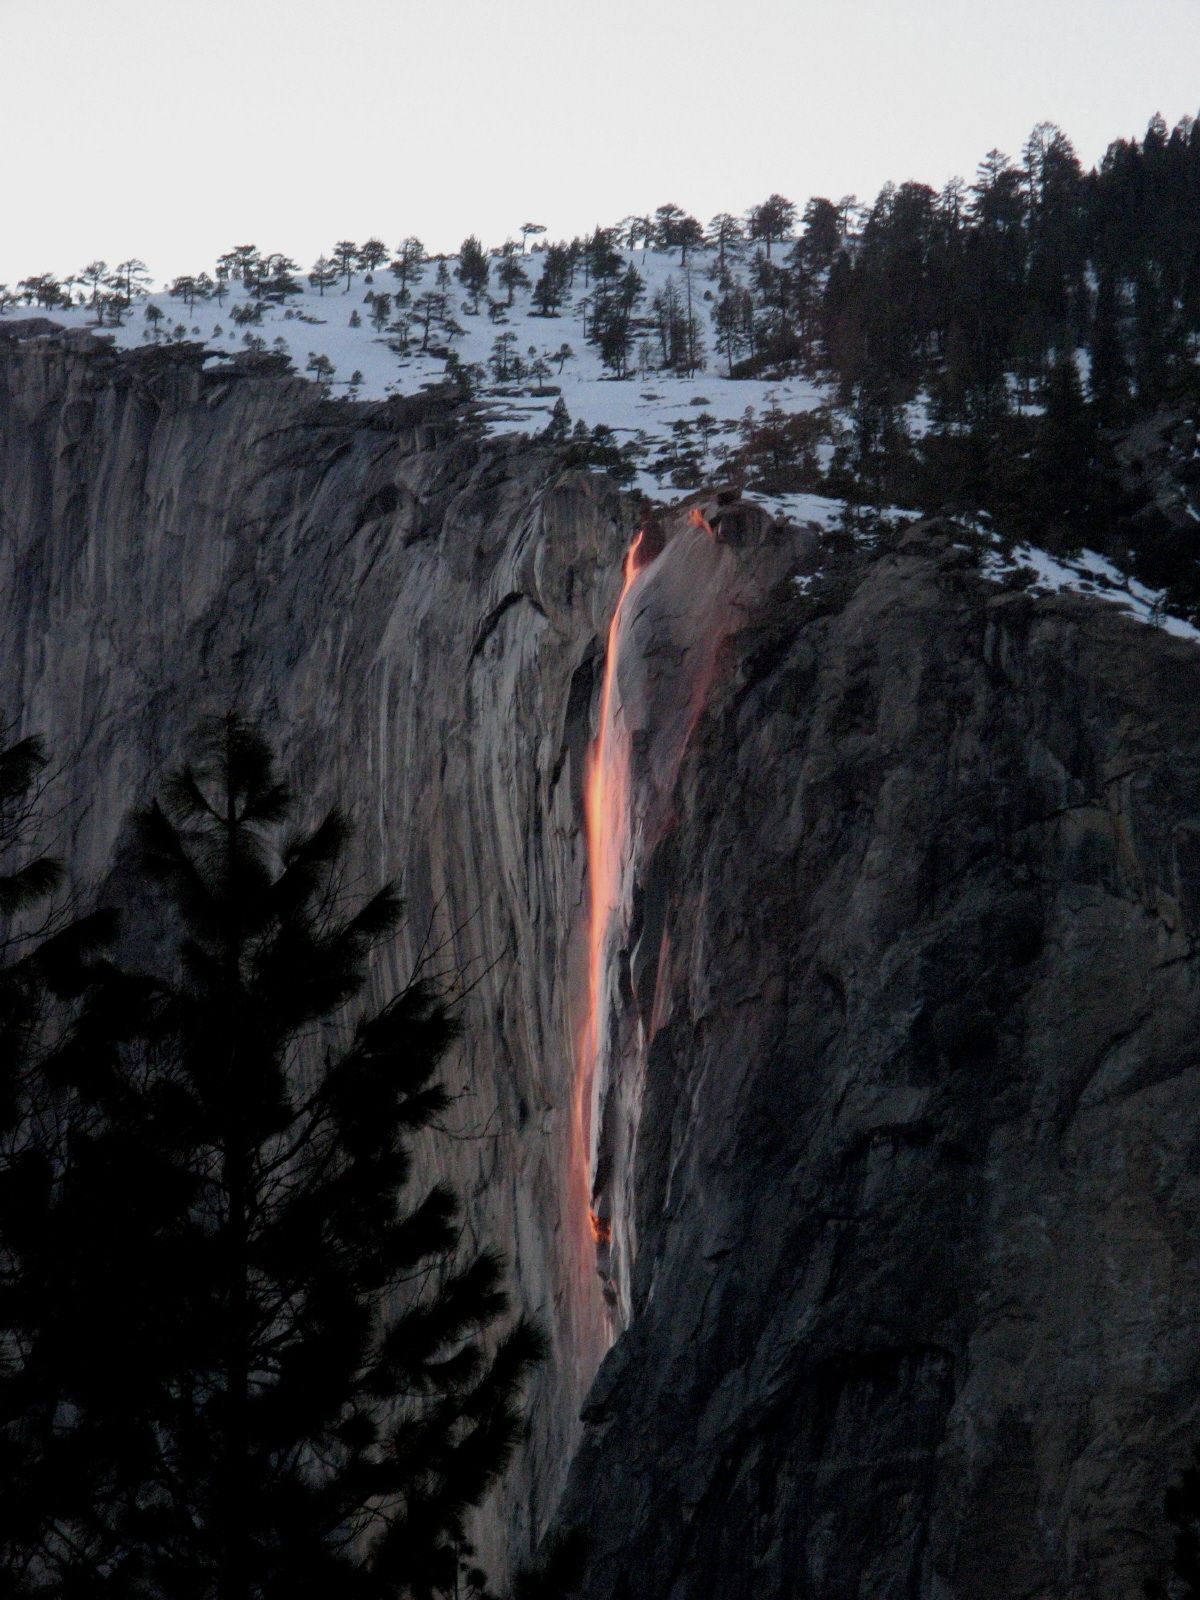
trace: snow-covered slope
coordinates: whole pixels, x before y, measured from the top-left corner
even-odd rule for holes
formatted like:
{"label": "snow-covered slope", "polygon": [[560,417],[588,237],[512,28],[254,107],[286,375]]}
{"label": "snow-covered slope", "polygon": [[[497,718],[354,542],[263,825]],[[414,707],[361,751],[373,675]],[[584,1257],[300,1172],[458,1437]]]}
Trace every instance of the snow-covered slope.
{"label": "snow-covered slope", "polygon": [[1031,593],[1078,593],[1105,600],[1123,610],[1139,622],[1162,629],[1177,637],[1200,641],[1200,630],[1191,623],[1164,611],[1164,592],[1154,590],[1123,572],[1106,557],[1086,548],[1073,557],[1057,557],[1031,544],[1021,544],[1007,553],[1001,547],[985,557],[982,568],[984,576],[996,581],[1011,581],[1016,574],[1022,577]]}
{"label": "snow-covered slope", "polygon": [[[686,267],[703,347],[700,370],[690,377],[651,368],[618,380],[584,335],[594,289],[579,268],[557,314],[541,315],[533,295],[547,258],[539,249],[520,258],[529,282],[514,289],[511,308],[497,279],[498,255],[492,255],[489,291],[475,305],[455,275],[459,259],[446,257],[445,322],[433,322],[427,341],[415,316],[406,339],[372,316],[374,295],[389,295],[394,317],[397,282],[386,266],[320,292],[301,276],[301,290],[284,304],[260,303],[235,279],[221,301],[199,299],[190,307],[163,288],[149,293],[120,327],[97,329],[94,311],[84,304],[48,313],[60,326],[90,328],[124,349],[185,339],[206,344],[214,364],[249,347],[285,354],[297,371],[323,378],[331,395],[368,400],[413,393],[446,380],[449,351],[461,368],[473,368],[479,404],[493,433],[536,433],[545,428],[560,397],[573,424],[612,429],[613,443],[636,445],[636,487],[650,499],[670,502],[686,492],[672,474],[681,437],[695,457],[701,477],[716,478],[747,417],[774,409],[793,414],[829,405],[834,426],[838,424],[829,393],[803,377],[731,378],[718,350],[711,314],[718,293],[715,250],[693,249]],[[1139,620],[1194,639],[1200,632],[1163,612],[1163,596],[1127,578],[1090,550],[1069,563],[1024,545],[1009,557],[998,550],[983,562],[984,575],[1005,582],[1020,568],[1032,569],[1034,589],[1085,593],[1111,601]],[[636,315],[643,326],[635,343],[654,342],[651,307],[656,294],[673,286],[686,299],[686,275],[677,249],[619,251],[645,285]],[[776,515],[830,529],[844,518],[843,502],[808,493],[752,495]],[[525,373],[500,383],[490,363],[496,340],[507,335]],[[414,299],[437,288],[438,261],[430,260],[410,290]],[[732,279],[747,284],[753,259],[743,252],[727,259]],[[909,424],[918,435],[925,427],[924,407],[910,406]],[[893,522],[918,515],[895,509]]]}
{"label": "snow-covered slope", "polygon": [[[423,354],[420,324],[415,321],[403,354],[395,333],[373,326],[369,294],[395,294],[398,285],[386,267],[377,270],[371,282],[357,272],[348,290],[342,283],[319,294],[302,276],[303,293],[291,296],[286,306],[264,304],[260,324],[238,324],[234,314],[255,303],[236,280],[222,302],[199,300],[191,308],[161,289],[151,293],[121,327],[98,330],[124,348],[177,339],[199,340],[228,356],[252,343],[287,354],[298,372],[309,371],[312,358],[325,356],[334,369],[328,380],[331,394],[370,399],[411,393],[446,377],[445,349],[452,349],[460,364],[486,370],[478,395],[495,432],[536,432],[545,426],[560,393],[573,423],[612,428],[618,445],[637,440],[641,448],[636,486],[653,499],[673,499],[681,492],[654,458],[677,442],[671,425],[707,414],[714,422],[705,441],[693,426],[689,442],[701,451],[706,470],[719,471],[722,444],[736,443],[736,430],[746,413],[776,406],[788,412],[813,410],[825,399],[818,387],[800,377],[772,381],[726,378],[724,359],[717,355],[710,313],[717,288],[712,275],[716,251],[690,254],[693,301],[706,347],[703,369],[690,378],[659,370],[618,380],[606,372],[596,348],[583,337],[589,291],[579,270],[557,316],[539,315],[533,296],[546,256],[538,250],[521,257],[530,285],[516,289],[500,320],[492,320],[484,298],[477,313],[454,274],[457,258],[445,261],[452,276],[446,310],[462,332],[451,339],[435,325]],[[672,281],[683,296],[684,278],[678,251],[625,250],[622,259],[636,268],[646,287],[637,315],[648,319],[653,296]],[[527,368],[541,358],[550,375],[498,383],[487,366],[498,335],[513,334],[511,350]],[[769,500],[774,511],[828,525],[840,515],[841,504],[812,495],[789,495]],[[95,327],[95,316],[86,305],[48,313],[63,326]],[[435,288],[437,262],[430,261],[413,296]],[[494,257],[490,295],[502,303],[507,295],[496,281]],[[748,262],[731,262],[734,278],[745,278]],[[560,360],[564,343],[573,354]]]}

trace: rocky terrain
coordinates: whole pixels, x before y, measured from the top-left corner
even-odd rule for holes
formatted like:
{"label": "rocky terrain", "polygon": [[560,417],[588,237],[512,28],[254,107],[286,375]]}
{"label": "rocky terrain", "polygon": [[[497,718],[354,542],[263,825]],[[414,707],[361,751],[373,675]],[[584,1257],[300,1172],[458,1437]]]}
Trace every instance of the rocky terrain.
{"label": "rocky terrain", "polygon": [[[236,703],[265,720],[315,813],[337,795],[355,812],[361,873],[398,878],[409,900],[409,935],[376,975],[382,993],[424,958],[462,983],[465,1042],[453,1065],[454,1133],[426,1153],[468,1195],[473,1228],[508,1251],[522,1300],[548,1323],[553,1354],[535,1390],[529,1447],[483,1531],[486,1551],[522,1553],[553,1521],[586,1523],[593,1535],[592,1600],[804,1595],[827,1597],[1130,1596],[1167,1550],[1160,1497],[1200,1435],[1195,926],[1200,915],[1200,657],[1195,643],[1133,621],[1098,600],[986,582],[972,540],[950,524],[919,524],[874,551],[841,552],[748,507],[703,496],[652,524],[608,640],[635,519],[630,501],[521,439],[486,440],[447,392],[373,406],[331,406],[307,383],[243,362],[214,374],[184,350],[121,355],[71,334],[0,340],[0,657],[5,699],[56,752],[71,862],[81,885],[120,887],[123,817],[180,750],[198,712]],[[615,856],[602,936],[594,1051],[583,1050],[590,935],[583,791],[610,659]]]}
{"label": "rocky terrain", "polygon": [[1085,600],[989,592],[947,530],[921,526],[870,566],[848,595],[777,598],[736,640],[682,773],[670,852],[672,976],[648,1054],[633,1205],[638,1240],[629,1325],[588,1398],[589,1433],[573,1468],[567,1513],[592,1521],[601,1553],[590,1594],[703,1596],[719,1571],[722,1595],[1131,1595],[1162,1545],[1160,1493],[1197,1431],[1195,1088],[1198,736],[1196,647],[1123,621]]}

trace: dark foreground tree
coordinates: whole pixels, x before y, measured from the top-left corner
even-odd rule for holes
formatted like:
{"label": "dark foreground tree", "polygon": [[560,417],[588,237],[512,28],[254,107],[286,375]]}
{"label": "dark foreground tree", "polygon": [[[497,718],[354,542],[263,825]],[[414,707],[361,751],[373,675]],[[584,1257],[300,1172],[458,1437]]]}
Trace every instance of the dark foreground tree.
{"label": "dark foreground tree", "polygon": [[[69,1016],[63,1005],[81,994],[99,970],[92,963],[94,954],[115,932],[115,918],[107,910],[76,916],[69,899],[59,893],[64,883],[63,865],[48,848],[45,800],[47,759],[42,741],[36,736],[18,737],[15,723],[0,716],[0,1173],[17,1145],[31,1141],[30,1109],[41,1089],[41,1070]],[[0,1251],[5,1239],[4,1194],[0,1191]]]}
{"label": "dark foreground tree", "polygon": [[30,1081],[46,1008],[46,983],[37,952],[51,914],[52,898],[62,879],[61,864],[38,848],[41,776],[47,760],[37,738],[17,738],[11,723],[0,727],[0,1181],[0,1324],[4,1332],[3,1359],[0,1363],[0,1482],[0,1571],[5,1589],[16,1589],[46,1515],[29,1480],[37,1476],[32,1435],[37,1425],[28,1412],[25,1378],[31,1331],[23,1294],[26,1198]]}
{"label": "dark foreground tree", "polygon": [[64,1163],[75,1107],[70,1097],[54,1091],[48,1080],[75,1002],[101,970],[93,954],[113,933],[114,919],[105,911],[78,918],[60,890],[65,880],[61,863],[47,850],[46,755],[37,737],[18,737],[15,724],[0,719],[0,1593],[28,1593],[44,1533],[74,1499],[52,1447],[61,1392],[44,1369],[45,1276],[54,1263],[47,1226]]}
{"label": "dark foreground tree", "polygon": [[62,878],[61,864],[38,847],[40,777],[47,761],[40,741],[33,737],[17,738],[14,726],[0,719],[0,1061],[4,1065],[3,1100],[11,1106],[20,1061],[25,1057],[38,1005],[38,972],[31,958],[33,946],[47,930],[45,911]]}
{"label": "dark foreground tree", "polygon": [[508,1307],[496,1255],[462,1250],[456,1200],[441,1184],[403,1210],[397,1200],[410,1178],[409,1138],[447,1105],[434,1073],[455,1029],[441,999],[419,981],[353,1023],[346,1014],[365,988],[369,953],[394,934],[401,906],[389,887],[347,913],[339,888],[348,825],[335,809],[311,832],[279,837],[293,802],[259,733],[233,715],[207,726],[194,756],[137,822],[136,866],[178,936],[166,971],[140,976],[115,971],[87,1006],[57,1080],[84,1108],[45,1228],[41,1316],[34,1362],[54,1403],[60,1504],[21,1580],[27,1593],[219,1600],[439,1595],[455,1592],[469,1559],[465,1519],[502,1472],[519,1432],[521,1384],[543,1351],[539,1332],[522,1317],[492,1338]]}
{"label": "dark foreground tree", "polygon": [[1144,1591],[1149,1600],[1200,1600],[1200,1449],[1196,1449],[1194,1463],[1183,1470],[1179,1484],[1170,1488],[1165,1497],[1164,1508],[1167,1520],[1175,1530],[1171,1577],[1167,1579],[1157,1578],[1146,1580]]}
{"label": "dark foreground tree", "polygon": [[477,310],[479,297],[487,288],[490,272],[490,261],[479,240],[474,234],[464,240],[460,249],[459,262],[456,273],[471,299],[473,307]]}

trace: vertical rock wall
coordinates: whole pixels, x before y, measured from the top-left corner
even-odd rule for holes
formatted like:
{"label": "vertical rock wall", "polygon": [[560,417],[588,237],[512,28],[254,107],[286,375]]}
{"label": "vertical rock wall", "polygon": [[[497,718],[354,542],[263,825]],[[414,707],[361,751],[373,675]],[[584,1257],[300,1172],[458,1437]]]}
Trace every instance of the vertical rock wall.
{"label": "vertical rock wall", "polygon": [[981,584],[953,531],[918,529],[847,583],[772,597],[731,643],[675,786],[675,823],[647,880],[659,884],[670,956],[658,973],[631,1175],[629,1324],[594,1384],[563,1515],[591,1527],[597,1548],[587,1595],[672,1600],[708,1597],[1130,1597],[1169,1549],[1161,1496],[1200,1439],[1200,1093],[1195,935],[1200,921],[1200,658],[1194,649],[1077,598],[1035,601]]}
{"label": "vertical rock wall", "polygon": [[638,1253],[637,1151],[648,1060],[674,981],[671,916],[673,836],[679,807],[678,776],[729,642],[760,609],[773,585],[787,578],[814,555],[814,536],[775,528],[756,508],[709,507],[714,522],[678,511],[640,538],[634,553],[637,571],[623,601],[610,644],[612,687],[605,755],[612,768],[607,825],[613,839],[611,906],[600,936],[601,967],[594,1058],[581,1063],[589,1109],[591,1205],[597,1223],[598,1263],[617,1328],[627,1327],[632,1311],[632,1277]]}
{"label": "vertical rock wall", "polygon": [[587,474],[564,475],[530,445],[481,445],[450,401],[436,397],[372,410],[321,404],[310,384],[247,368],[215,378],[186,355],[118,359],[87,339],[36,339],[0,345],[0,698],[46,740],[58,763],[64,849],[79,884],[119,891],[123,820],[179,755],[198,716],[236,704],[265,722],[312,819],[339,798],[357,823],[353,869],[365,886],[393,877],[407,896],[408,930],[373,973],[380,997],[405,980],[421,958],[463,988],[464,1043],[447,1070],[456,1099],[450,1140],[429,1139],[423,1166],[465,1195],[473,1237],[507,1252],[519,1301],[541,1317],[551,1337],[552,1357],[535,1384],[531,1441],[484,1528],[485,1553],[502,1566],[505,1544],[526,1552],[553,1509],[576,1437],[581,1399],[611,1338],[581,1188],[563,1182],[572,1153],[573,1034],[583,863],[577,825],[595,667],[630,530],[617,496]]}

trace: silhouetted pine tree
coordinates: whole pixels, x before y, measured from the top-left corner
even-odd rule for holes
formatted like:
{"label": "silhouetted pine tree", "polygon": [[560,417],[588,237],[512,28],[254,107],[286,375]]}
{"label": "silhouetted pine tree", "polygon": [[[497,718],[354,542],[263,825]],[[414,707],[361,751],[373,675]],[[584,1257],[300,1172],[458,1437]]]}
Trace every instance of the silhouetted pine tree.
{"label": "silhouetted pine tree", "polygon": [[39,778],[47,762],[41,742],[33,737],[14,739],[11,724],[0,726],[0,819],[0,1058],[6,1069],[0,1087],[0,1120],[6,1119],[14,1087],[14,1066],[24,1055],[36,1008],[37,973],[30,959],[31,945],[39,930],[29,925],[28,918],[45,907],[62,880],[61,863],[35,847]]}
{"label": "silhouetted pine tree", "polygon": [[1128,415],[1130,397],[1129,364],[1125,355],[1119,319],[1119,300],[1112,277],[1106,273],[1099,279],[1091,331],[1091,360],[1089,380],[1090,396],[1098,424],[1103,427],[1119,427]]}
{"label": "silhouetted pine tree", "polygon": [[506,246],[497,267],[497,278],[507,292],[506,306],[512,308],[514,297],[514,292],[517,287],[528,287],[530,279],[513,247]]}
{"label": "silhouetted pine tree", "polygon": [[502,1471],[518,1434],[520,1386],[543,1350],[539,1333],[520,1317],[497,1340],[486,1337],[508,1309],[496,1256],[461,1252],[456,1200],[439,1184],[403,1211],[397,1202],[411,1175],[407,1139],[447,1105],[434,1074],[455,1028],[439,998],[417,982],[351,1027],[344,1014],[365,988],[369,952],[394,934],[401,905],[389,886],[347,915],[337,891],[348,826],[335,808],[313,831],[278,840],[293,803],[261,734],[233,714],[205,728],[195,755],[137,821],[136,867],[179,930],[170,974],[111,974],[87,1007],[56,1077],[91,1114],[72,1136],[68,1162],[45,1229],[44,1315],[35,1356],[60,1407],[56,1460],[66,1486],[60,1515],[42,1531],[27,1590],[59,1597],[105,1593],[184,1600],[294,1600],[452,1593],[468,1551],[464,1521]]}
{"label": "silhouetted pine tree", "polygon": [[487,289],[490,273],[490,261],[476,235],[469,235],[462,243],[456,274],[476,307],[480,295]]}
{"label": "silhouetted pine tree", "polygon": [[12,723],[0,723],[0,1485],[0,1591],[14,1595],[39,1591],[37,1556],[47,1529],[78,1503],[76,1490],[56,1451],[56,1417],[64,1394],[47,1364],[45,1277],[53,1262],[53,1243],[48,1227],[79,1109],[70,1098],[51,1089],[46,1081],[70,1015],[70,1006],[101,969],[93,964],[94,950],[112,934],[115,920],[106,911],[75,918],[68,903],[55,901],[64,876],[61,864],[44,849],[43,781],[47,758],[37,737],[15,738]]}
{"label": "silhouetted pine tree", "polygon": [[1148,1600],[1197,1600],[1200,1595],[1200,1448],[1195,1451],[1195,1464],[1183,1470],[1180,1483],[1167,1491],[1164,1507],[1167,1520],[1175,1529],[1171,1579],[1164,1580],[1157,1578],[1145,1581],[1144,1590]]}
{"label": "silhouetted pine tree", "polygon": [[1035,438],[1031,461],[1032,479],[1027,505],[1035,526],[1043,522],[1081,530],[1089,528],[1095,498],[1092,467],[1094,438],[1093,420],[1085,403],[1074,351],[1066,347],[1057,352],[1043,388],[1045,412]]}

